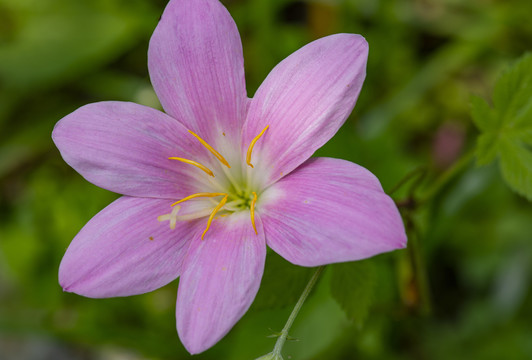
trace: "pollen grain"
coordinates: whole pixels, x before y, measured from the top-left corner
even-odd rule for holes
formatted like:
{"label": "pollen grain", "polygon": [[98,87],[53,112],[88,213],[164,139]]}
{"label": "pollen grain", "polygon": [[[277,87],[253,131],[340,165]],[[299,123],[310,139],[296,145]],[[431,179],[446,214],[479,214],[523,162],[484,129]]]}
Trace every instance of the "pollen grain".
{"label": "pollen grain", "polygon": [[251,156],[253,148],[255,144],[259,139],[265,132],[269,127],[269,125],[267,125],[251,142],[248,148],[246,158],[246,162],[249,166],[253,168],[254,167],[251,163]]}

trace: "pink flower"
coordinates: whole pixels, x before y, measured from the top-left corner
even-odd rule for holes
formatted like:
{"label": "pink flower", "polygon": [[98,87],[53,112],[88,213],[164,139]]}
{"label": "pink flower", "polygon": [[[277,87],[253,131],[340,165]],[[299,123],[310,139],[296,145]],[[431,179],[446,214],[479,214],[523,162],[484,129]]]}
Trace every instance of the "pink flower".
{"label": "pink flower", "polygon": [[251,100],[246,94],[241,43],[236,26],[226,9],[216,0],[171,0],[151,38],[148,55],[148,66],[153,86],[167,114],[133,103],[103,102],[86,105],[60,120],[53,131],[53,139],[65,161],[89,181],[101,187],[124,195],[91,219],[70,244],[59,268],[59,281],[64,290],[95,298],[133,295],[152,291],[180,277],[176,313],[178,334],[190,353],[200,353],[219,341],[246,312],[257,293],[263,272],[267,245],[293,264],[312,266],[361,259],[406,246],[406,238],[401,218],[393,202],[383,191],[377,178],[367,170],[353,163],[331,158],[309,158],[313,153],[334,135],[353,109],[364,79],[368,48],[366,41],[359,35],[337,34],[317,40],[300,49],[275,67]]}

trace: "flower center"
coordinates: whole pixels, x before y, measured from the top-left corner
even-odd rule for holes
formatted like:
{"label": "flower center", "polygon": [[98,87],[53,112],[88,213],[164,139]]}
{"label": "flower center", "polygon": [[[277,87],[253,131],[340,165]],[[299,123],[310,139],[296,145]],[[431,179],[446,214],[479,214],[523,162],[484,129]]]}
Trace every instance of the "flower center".
{"label": "flower center", "polygon": [[[222,167],[223,172],[229,181],[228,191],[224,192],[201,192],[190,195],[171,204],[172,210],[169,214],[165,214],[158,217],[158,221],[169,221],[169,225],[171,229],[175,229],[177,221],[184,221],[208,217],[206,228],[201,236],[202,241],[210,227],[217,214],[220,216],[225,216],[238,211],[244,211],[249,209],[250,213],[251,224],[256,234],[258,234],[255,223],[255,208],[258,197],[257,192],[247,186],[242,186],[231,174],[226,168]],[[202,201],[211,201],[214,208],[210,207],[191,213],[180,215],[179,213],[182,207],[178,204],[195,199],[202,199]],[[226,167],[229,169],[232,168],[224,157],[203,139],[192,131],[188,130],[194,137]],[[175,160],[192,165],[202,170],[211,177],[215,176],[213,171],[200,163],[189,159],[178,157],[169,157],[168,160]],[[254,167],[251,163],[251,157],[253,149],[256,143],[263,135],[269,127],[268,124],[251,142],[248,148],[246,156],[246,164],[252,168]],[[215,198],[221,198],[221,200],[216,204]]]}

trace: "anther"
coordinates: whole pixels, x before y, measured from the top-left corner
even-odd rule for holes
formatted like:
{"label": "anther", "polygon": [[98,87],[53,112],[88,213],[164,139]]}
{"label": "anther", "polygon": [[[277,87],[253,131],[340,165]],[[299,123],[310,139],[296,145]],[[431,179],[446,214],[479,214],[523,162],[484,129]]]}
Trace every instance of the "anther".
{"label": "anther", "polygon": [[265,132],[269,127],[269,125],[267,125],[251,142],[249,146],[247,151],[246,162],[249,166],[253,168],[253,166],[251,163],[251,156],[253,148],[255,144],[258,140]]}
{"label": "anther", "polygon": [[198,139],[202,145],[206,147],[220,162],[229,168],[231,168],[231,167],[224,157],[211,146],[198,135],[190,130],[188,130],[188,132]]}
{"label": "anther", "polygon": [[256,235],[257,234],[258,234],[255,223],[254,214],[254,210],[257,199],[257,195],[256,192],[252,192],[253,196],[253,198],[251,202],[250,209],[251,222],[254,230]]}
{"label": "anther", "polygon": [[191,195],[184,198],[172,204],[171,206],[175,206],[177,204],[194,198],[203,197],[208,197],[225,196],[228,194],[224,193],[197,193],[192,195]]}
{"label": "anther", "polygon": [[189,164],[193,165],[199,168],[205,172],[209,175],[213,177],[214,177],[214,175],[212,171],[208,168],[201,164],[192,160],[187,159],[178,157],[170,157],[167,159],[172,160],[176,160]]}
{"label": "anther", "polygon": [[207,232],[209,229],[213,219],[217,212],[223,207],[227,200],[228,196],[229,195],[225,195],[223,199],[220,202],[213,210],[209,217],[208,221],[207,226],[206,228],[201,236],[201,240],[204,240],[204,237]]}

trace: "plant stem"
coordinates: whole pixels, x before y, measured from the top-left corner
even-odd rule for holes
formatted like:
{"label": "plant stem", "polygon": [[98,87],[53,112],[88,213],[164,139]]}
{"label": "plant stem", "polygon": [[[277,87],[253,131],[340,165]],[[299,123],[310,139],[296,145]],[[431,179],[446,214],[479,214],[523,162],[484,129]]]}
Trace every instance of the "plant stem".
{"label": "plant stem", "polygon": [[424,165],[413,170],[403,177],[392,189],[388,191],[388,195],[390,196],[395,192],[398,190],[409,181],[417,176],[421,176],[426,172],[426,168]]}
{"label": "plant stem", "polygon": [[[401,284],[401,295],[406,306],[411,310],[415,310],[420,314],[425,316],[430,314],[431,310],[431,301],[428,278],[426,265],[424,259],[418,232],[411,218],[405,219],[408,238],[408,243],[407,252],[402,254],[406,261],[401,265],[407,267],[406,276],[407,276]],[[404,269],[399,269],[400,272]]]}
{"label": "plant stem", "polygon": [[318,267],[306,286],[297,303],[296,304],[278,338],[273,351],[273,354],[281,356],[281,352],[288,335],[290,329],[302,306],[307,298],[325,267],[325,266]]}
{"label": "plant stem", "polygon": [[[453,165],[437,178],[433,184],[416,200],[414,196],[414,191],[417,186],[417,182],[422,181],[423,174],[419,176],[414,184],[408,197],[397,203],[403,216],[409,238],[408,251],[406,255],[408,262],[403,264],[409,268],[407,281],[402,285],[402,293],[403,299],[408,306],[419,309],[421,313],[425,315],[429,313],[431,309],[431,304],[427,273],[419,236],[414,220],[414,214],[416,210],[425,205],[442,191],[442,189],[468,166],[474,158],[475,152],[472,149],[456,161]],[[400,181],[396,188],[400,187],[413,178],[419,172],[415,170]]]}
{"label": "plant stem", "polygon": [[430,188],[426,191],[418,202],[419,205],[423,205],[429,200],[436,196],[447,184],[451,180],[467,166],[473,159],[475,154],[475,150],[470,150],[457,161],[438,178]]}

